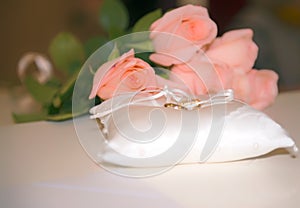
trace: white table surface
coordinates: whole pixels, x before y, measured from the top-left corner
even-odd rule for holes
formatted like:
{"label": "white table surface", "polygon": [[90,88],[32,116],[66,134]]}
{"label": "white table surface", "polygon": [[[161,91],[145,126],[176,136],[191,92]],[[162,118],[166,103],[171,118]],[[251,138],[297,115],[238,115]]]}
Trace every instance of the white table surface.
{"label": "white table surface", "polygon": [[[128,178],[115,175],[106,171],[94,163],[87,155],[81,146],[76,135],[72,121],[56,123],[52,122],[37,122],[22,124],[13,124],[10,115],[11,105],[7,91],[2,90],[0,94],[2,120],[0,124],[0,163],[1,167],[0,180],[0,207],[29,208],[71,207],[75,208],[80,207],[88,208],[93,207],[109,208],[114,207],[186,207],[244,207],[270,207],[274,208],[290,207],[300,208],[300,157],[294,158],[287,154],[276,154],[254,159],[230,163],[181,165],[157,176],[139,179]],[[300,99],[300,91],[293,91],[280,94],[273,106],[267,109],[266,113],[286,129],[299,147],[300,143],[299,107]]]}

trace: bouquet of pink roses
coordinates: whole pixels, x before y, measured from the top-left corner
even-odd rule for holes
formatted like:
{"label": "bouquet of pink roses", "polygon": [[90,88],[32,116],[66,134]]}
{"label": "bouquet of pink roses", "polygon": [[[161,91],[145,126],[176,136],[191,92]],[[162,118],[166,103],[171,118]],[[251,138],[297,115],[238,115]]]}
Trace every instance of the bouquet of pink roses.
{"label": "bouquet of pink roses", "polygon": [[217,25],[209,16],[207,9],[201,6],[187,5],[175,9],[168,12],[153,22],[149,28],[150,32],[150,39],[154,52],[150,54],[149,59],[157,66],[162,66],[169,69],[171,74],[167,79],[157,76],[153,68],[147,61],[135,56],[133,48],[128,52],[101,65],[94,77],[93,87],[89,97],[93,98],[97,95],[103,99],[108,99],[116,95],[126,92],[133,92],[156,88],[161,88],[165,85],[170,85],[182,88],[186,87],[186,91],[194,95],[201,95],[219,91],[223,89],[232,89],[235,93],[235,98],[245,102],[258,109],[263,109],[272,103],[278,92],[277,85],[278,76],[273,70],[262,69],[258,70],[253,68],[258,52],[258,48],[252,39],[254,32],[250,29],[242,29],[229,31],[217,38]]}
{"label": "bouquet of pink roses", "polygon": [[[210,18],[206,8],[193,5],[186,5],[170,11],[162,15],[158,10],[150,13],[137,22],[130,34],[124,35],[111,41],[98,49],[84,64],[75,85],[73,96],[73,112],[80,112],[82,98],[88,101],[90,116],[73,120],[81,143],[93,160],[110,171],[124,175],[142,176],[156,174],[178,163],[221,162],[257,157],[278,148],[292,148],[292,152],[297,153],[297,148],[292,139],[288,137],[280,126],[262,112],[251,108],[263,109],[273,102],[278,92],[277,87],[278,75],[271,70],[258,70],[253,68],[258,52],[258,46],[252,41],[253,33],[251,29],[232,30],[217,38],[217,25]],[[127,171],[127,167],[152,167],[136,171]],[[83,84],[91,84],[90,88],[85,88]],[[102,99],[99,105],[98,98]],[[91,120],[97,118],[97,122]]]}
{"label": "bouquet of pink roses", "polygon": [[[183,90],[193,96],[204,95],[217,92],[226,89],[233,89],[236,98],[258,109],[263,109],[273,102],[278,92],[277,85],[278,76],[274,71],[265,69],[252,69],[258,54],[258,47],[253,41],[253,31],[249,29],[233,30],[225,33],[221,37],[217,37],[217,25],[209,16],[207,9],[201,6],[187,5],[171,10],[163,15],[160,9],[150,12],[136,22],[132,28],[128,28],[129,17],[125,6],[118,0],[104,0],[99,11],[100,24],[105,34],[92,38],[83,43],[69,32],[62,32],[55,37],[49,47],[50,61],[63,77],[49,77],[41,83],[32,76],[28,76],[23,79],[23,83],[34,99],[42,105],[41,111],[34,114],[13,114],[16,123],[35,120],[65,120],[88,112],[89,104],[85,104],[74,112],[72,102],[75,83],[80,85],[79,89],[88,89],[87,92],[79,92],[79,97],[84,104],[86,99],[97,97],[97,102],[125,92],[136,92],[151,89],[163,89],[166,85],[170,88]],[[81,71],[88,71],[86,79],[79,82]],[[160,73],[157,67],[166,71]]]}

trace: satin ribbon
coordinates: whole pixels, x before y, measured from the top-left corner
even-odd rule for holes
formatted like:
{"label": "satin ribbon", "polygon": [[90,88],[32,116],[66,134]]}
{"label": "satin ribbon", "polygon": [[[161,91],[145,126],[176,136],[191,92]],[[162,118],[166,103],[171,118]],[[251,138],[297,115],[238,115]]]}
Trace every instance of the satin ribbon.
{"label": "satin ribbon", "polygon": [[[193,110],[197,108],[201,108],[210,106],[218,104],[224,104],[229,102],[234,99],[234,94],[232,89],[228,89],[212,95],[205,99],[196,98],[179,89],[169,89],[167,86],[162,89],[140,91],[121,94],[105,101],[98,105],[90,109],[91,116],[89,117],[92,119],[99,118],[103,118],[122,108],[130,106],[142,106],[165,107],[172,107],[175,109]],[[164,98],[165,101],[160,100]]]}

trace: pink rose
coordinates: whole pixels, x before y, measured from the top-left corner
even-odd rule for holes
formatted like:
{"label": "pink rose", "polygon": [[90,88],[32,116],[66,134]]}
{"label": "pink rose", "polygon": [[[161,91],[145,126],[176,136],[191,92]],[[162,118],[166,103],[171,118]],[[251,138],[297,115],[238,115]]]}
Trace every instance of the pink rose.
{"label": "pink rose", "polygon": [[203,57],[195,56],[190,62],[181,64],[174,65],[171,69],[172,73],[171,80],[179,82],[183,82],[189,89],[191,94],[197,95],[201,95],[206,94],[210,92],[217,92],[223,89],[228,89],[232,87],[232,75],[231,71],[226,64],[221,63],[212,63],[206,60],[203,60]]}
{"label": "pink rose", "polygon": [[[215,23],[211,20],[209,16],[206,8],[199,6],[190,5],[186,5],[170,11],[171,12],[166,12],[164,16],[153,23],[150,28],[151,32],[150,38],[152,39],[155,50],[157,54],[150,55],[151,60],[162,65],[167,66],[177,63],[176,59],[181,59],[181,62],[187,61],[190,59],[192,52],[194,53],[205,45],[210,43],[217,35],[217,27]],[[171,55],[167,58],[166,55]]]}
{"label": "pink rose", "polygon": [[244,75],[240,75],[234,78],[233,87],[235,93],[235,97],[247,103],[253,107],[260,110],[265,108],[273,103],[278,93],[277,83],[278,79],[278,75],[274,71],[270,70],[257,70],[253,69]]}
{"label": "pink rose", "polygon": [[247,72],[252,68],[257,57],[258,52],[258,48],[256,44],[252,40],[253,35],[253,31],[250,29],[242,29],[238,30],[234,30],[227,32],[221,37],[214,40],[206,52],[207,56],[213,61],[217,60],[225,63],[229,66],[234,69],[238,69],[240,71]]}
{"label": "pink rose", "polygon": [[183,83],[188,89],[188,93],[195,95],[207,94],[207,89],[203,81],[198,77],[196,73],[189,65],[185,64],[177,64],[172,67],[171,72],[172,72],[171,75],[170,79],[175,82],[179,83]]}
{"label": "pink rose", "polygon": [[[170,11],[164,14],[164,16],[153,23],[150,28],[151,31],[171,33],[182,37],[192,42],[197,45],[202,46],[209,43],[216,37],[217,33],[217,27],[215,23],[211,20],[209,16],[206,8],[200,6],[190,5],[186,5]],[[153,34],[153,36],[160,34],[158,32],[157,34]]]}
{"label": "pink rose", "polygon": [[107,62],[100,67],[97,71],[94,77],[93,83],[93,87],[89,97],[90,99],[95,97],[97,95],[103,99],[108,99],[117,94],[125,92],[132,92],[151,88],[156,87],[156,80],[155,73],[152,67],[146,62],[138,58],[134,58],[134,52],[135,51],[131,50],[120,57],[114,60]]}
{"label": "pink rose", "polygon": [[[167,33],[161,33],[157,38],[153,39],[153,44],[155,45],[155,49],[156,53],[152,53],[149,57],[151,61],[155,62],[157,64],[164,66],[170,66],[175,64],[179,64],[187,62],[198,52],[196,51],[200,51],[199,47],[188,41],[187,40],[177,36]],[[165,43],[170,43],[170,42],[174,43],[167,47]],[[172,41],[169,40],[172,39]]]}

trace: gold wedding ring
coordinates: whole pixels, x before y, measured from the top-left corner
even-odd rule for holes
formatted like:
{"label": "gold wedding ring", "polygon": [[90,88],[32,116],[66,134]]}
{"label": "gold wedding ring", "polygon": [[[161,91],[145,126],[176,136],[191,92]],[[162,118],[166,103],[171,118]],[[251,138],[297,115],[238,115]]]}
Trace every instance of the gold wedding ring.
{"label": "gold wedding ring", "polygon": [[166,103],[165,102],[164,107],[176,109],[176,110],[187,109],[185,107],[179,104],[171,103]]}
{"label": "gold wedding ring", "polygon": [[165,102],[164,107],[171,108],[178,110],[183,110],[181,109],[188,110],[193,110],[197,108],[200,108],[201,106],[201,100],[197,99],[195,99],[190,101],[178,103],[166,103]]}

